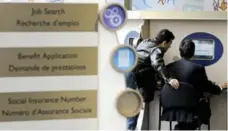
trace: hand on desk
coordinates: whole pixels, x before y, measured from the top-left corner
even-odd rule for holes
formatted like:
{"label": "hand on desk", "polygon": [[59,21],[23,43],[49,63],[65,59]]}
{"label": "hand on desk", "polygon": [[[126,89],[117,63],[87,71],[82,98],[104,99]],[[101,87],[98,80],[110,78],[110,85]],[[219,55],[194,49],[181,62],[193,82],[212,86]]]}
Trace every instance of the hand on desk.
{"label": "hand on desk", "polygon": [[224,83],[219,85],[222,90],[223,90],[227,89],[228,85],[228,82]]}

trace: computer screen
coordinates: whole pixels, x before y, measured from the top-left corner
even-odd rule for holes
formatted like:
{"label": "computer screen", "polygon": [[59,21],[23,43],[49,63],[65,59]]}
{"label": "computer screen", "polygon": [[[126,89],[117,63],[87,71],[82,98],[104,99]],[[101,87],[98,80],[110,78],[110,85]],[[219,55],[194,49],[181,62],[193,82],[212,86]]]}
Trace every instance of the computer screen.
{"label": "computer screen", "polygon": [[134,38],[129,38],[129,45],[133,46],[133,44]]}
{"label": "computer screen", "polygon": [[194,39],[192,40],[195,44],[195,51],[193,59],[196,60],[212,60],[214,59],[214,55],[215,49],[214,50],[215,44],[214,40],[210,39]]}

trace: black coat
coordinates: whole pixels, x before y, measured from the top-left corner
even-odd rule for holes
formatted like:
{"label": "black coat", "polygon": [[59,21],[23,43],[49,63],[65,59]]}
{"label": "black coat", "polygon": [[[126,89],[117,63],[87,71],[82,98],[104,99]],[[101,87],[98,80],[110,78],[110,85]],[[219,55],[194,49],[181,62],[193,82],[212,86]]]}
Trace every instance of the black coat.
{"label": "black coat", "polygon": [[[204,66],[200,65],[194,63],[189,60],[183,58],[175,62],[171,63],[167,65],[167,71],[168,69],[170,75],[175,78],[182,82],[185,82],[193,86],[197,91],[199,93],[201,98],[203,97],[203,93],[206,92],[213,94],[220,94],[221,90],[219,86],[208,80]],[[185,110],[173,109],[164,109],[162,115],[162,119],[168,121],[171,119],[176,121],[183,122],[189,122],[193,121],[194,117],[194,116],[198,116],[201,120],[201,122],[207,124],[209,119],[211,115],[210,108],[205,102],[206,101],[201,101],[200,103],[199,101],[199,106],[194,111],[188,110],[190,111]],[[170,117],[170,114],[172,114],[172,117]]]}
{"label": "black coat", "polygon": [[165,63],[163,57],[166,51],[165,49],[156,45],[153,40],[149,39],[145,39],[147,40],[143,40],[136,48],[137,54],[139,59],[138,64],[144,66],[139,70],[143,69],[144,70],[151,69],[153,70],[161,76],[166,83],[168,83],[171,79],[166,69]]}
{"label": "black coat", "polygon": [[[208,80],[208,79],[204,66],[197,64],[194,63],[189,60],[183,58],[177,61],[167,65],[167,69],[172,77],[173,77],[179,80],[180,81],[185,82],[190,84],[194,87],[201,93],[207,92],[213,94],[220,94],[221,92],[221,90],[219,86],[212,82]],[[215,75],[217,75],[216,73]]]}
{"label": "black coat", "polygon": [[165,52],[164,48],[158,46],[150,39],[145,39],[147,40],[143,40],[136,48],[137,53],[139,60],[136,67],[134,68],[133,73],[135,77],[138,88],[142,89],[143,95],[145,102],[149,102],[153,100],[154,96],[154,93],[156,89],[157,82],[158,74],[162,77],[165,82],[167,83],[169,82],[171,78],[167,75],[169,75],[166,69],[166,67],[163,58]]}

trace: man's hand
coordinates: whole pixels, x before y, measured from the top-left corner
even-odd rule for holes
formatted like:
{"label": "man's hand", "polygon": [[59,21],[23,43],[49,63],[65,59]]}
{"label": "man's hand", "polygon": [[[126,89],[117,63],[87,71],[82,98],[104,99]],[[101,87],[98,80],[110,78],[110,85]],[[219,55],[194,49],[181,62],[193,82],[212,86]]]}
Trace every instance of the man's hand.
{"label": "man's hand", "polygon": [[178,89],[179,87],[179,81],[176,79],[171,79],[169,82],[169,83],[173,88]]}
{"label": "man's hand", "polygon": [[219,85],[222,90],[227,88],[228,86],[228,82],[224,83]]}

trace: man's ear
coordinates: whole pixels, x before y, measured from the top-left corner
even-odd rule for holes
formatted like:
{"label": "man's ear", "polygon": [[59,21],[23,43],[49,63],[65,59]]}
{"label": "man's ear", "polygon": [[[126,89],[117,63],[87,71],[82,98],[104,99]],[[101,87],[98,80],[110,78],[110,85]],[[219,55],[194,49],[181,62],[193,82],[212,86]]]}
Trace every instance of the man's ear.
{"label": "man's ear", "polygon": [[163,46],[165,46],[166,43],[167,45],[166,41],[164,41],[160,44]]}

